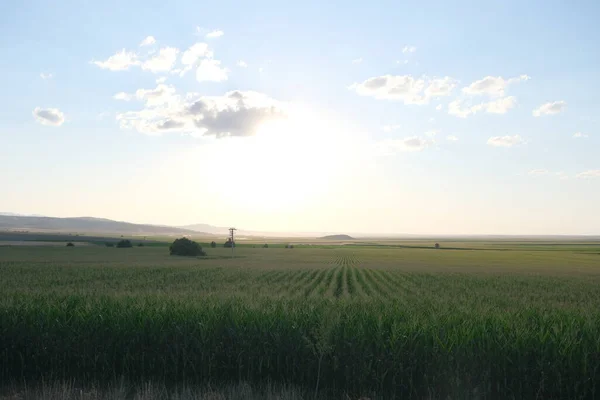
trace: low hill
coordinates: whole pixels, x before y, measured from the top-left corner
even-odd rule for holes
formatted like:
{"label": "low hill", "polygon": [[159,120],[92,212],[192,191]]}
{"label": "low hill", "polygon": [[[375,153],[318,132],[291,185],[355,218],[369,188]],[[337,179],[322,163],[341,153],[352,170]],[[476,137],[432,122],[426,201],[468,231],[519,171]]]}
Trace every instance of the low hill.
{"label": "low hill", "polygon": [[194,224],[182,226],[179,228],[199,232],[203,232],[212,234],[221,235],[229,235],[229,227],[219,227],[207,224],[197,223],[199,224]]}
{"label": "low hill", "polygon": [[343,234],[340,234],[336,235],[330,235],[322,237],[318,238],[320,239],[333,240],[354,240],[354,238],[348,235]]}
{"label": "low hill", "polygon": [[6,215],[0,215],[0,230],[14,230],[43,232],[104,233],[135,235],[169,235],[173,234],[180,235],[198,234],[198,232],[186,229],[155,225],[137,224],[100,218],[84,217],[64,218],[24,216]]}

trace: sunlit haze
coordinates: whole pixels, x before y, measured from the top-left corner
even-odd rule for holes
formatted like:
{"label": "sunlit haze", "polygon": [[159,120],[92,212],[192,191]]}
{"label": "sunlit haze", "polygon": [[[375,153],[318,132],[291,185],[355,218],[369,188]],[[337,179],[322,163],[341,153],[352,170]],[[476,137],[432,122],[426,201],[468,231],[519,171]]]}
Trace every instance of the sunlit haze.
{"label": "sunlit haze", "polygon": [[99,2],[8,2],[0,15],[3,91],[0,101],[0,211],[61,217],[90,216],[133,222],[179,226],[200,223],[269,232],[332,232],[376,234],[600,234],[600,99],[599,2],[518,1],[334,2],[169,2],[108,0]]}

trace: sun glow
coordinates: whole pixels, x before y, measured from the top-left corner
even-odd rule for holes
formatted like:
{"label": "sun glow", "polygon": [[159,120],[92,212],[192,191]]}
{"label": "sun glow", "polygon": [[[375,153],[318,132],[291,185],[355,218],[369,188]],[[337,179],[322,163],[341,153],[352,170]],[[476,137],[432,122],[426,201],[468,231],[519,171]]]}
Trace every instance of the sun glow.
{"label": "sun glow", "polygon": [[339,142],[339,130],[334,129],[334,124],[314,114],[298,108],[290,112],[287,118],[264,121],[254,137],[218,139],[214,143],[212,155],[217,155],[220,160],[218,179],[212,179],[212,183],[219,194],[227,198],[243,196],[243,201],[236,202],[251,210],[275,210],[290,209],[307,206],[326,193],[342,162],[337,146]]}

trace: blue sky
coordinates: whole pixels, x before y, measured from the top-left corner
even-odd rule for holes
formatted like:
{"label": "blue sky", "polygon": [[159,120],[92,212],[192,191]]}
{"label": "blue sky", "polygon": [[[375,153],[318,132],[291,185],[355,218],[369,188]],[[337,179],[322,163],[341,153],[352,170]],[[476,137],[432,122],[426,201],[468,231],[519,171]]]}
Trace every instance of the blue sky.
{"label": "blue sky", "polygon": [[473,1],[375,2],[222,2],[207,4],[195,2],[27,1],[9,3],[0,17],[0,40],[5,62],[0,64],[4,93],[0,100],[0,211],[66,216],[88,215],[140,222],[179,224],[200,222],[261,230],[294,231],[343,231],[374,233],[597,234],[600,226],[600,133],[598,129],[600,74],[599,4],[592,1],[477,2]]}

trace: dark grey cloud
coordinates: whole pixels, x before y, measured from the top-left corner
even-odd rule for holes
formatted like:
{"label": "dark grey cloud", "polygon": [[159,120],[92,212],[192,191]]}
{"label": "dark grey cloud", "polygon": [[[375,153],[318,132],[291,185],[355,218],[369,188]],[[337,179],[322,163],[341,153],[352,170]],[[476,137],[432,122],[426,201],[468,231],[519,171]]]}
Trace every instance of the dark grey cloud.
{"label": "dark grey cloud", "polygon": [[38,107],[36,107],[33,112],[35,119],[40,123],[44,125],[55,126],[59,126],[63,124],[65,120],[64,115],[59,109],[53,108],[49,108],[45,109]]}

